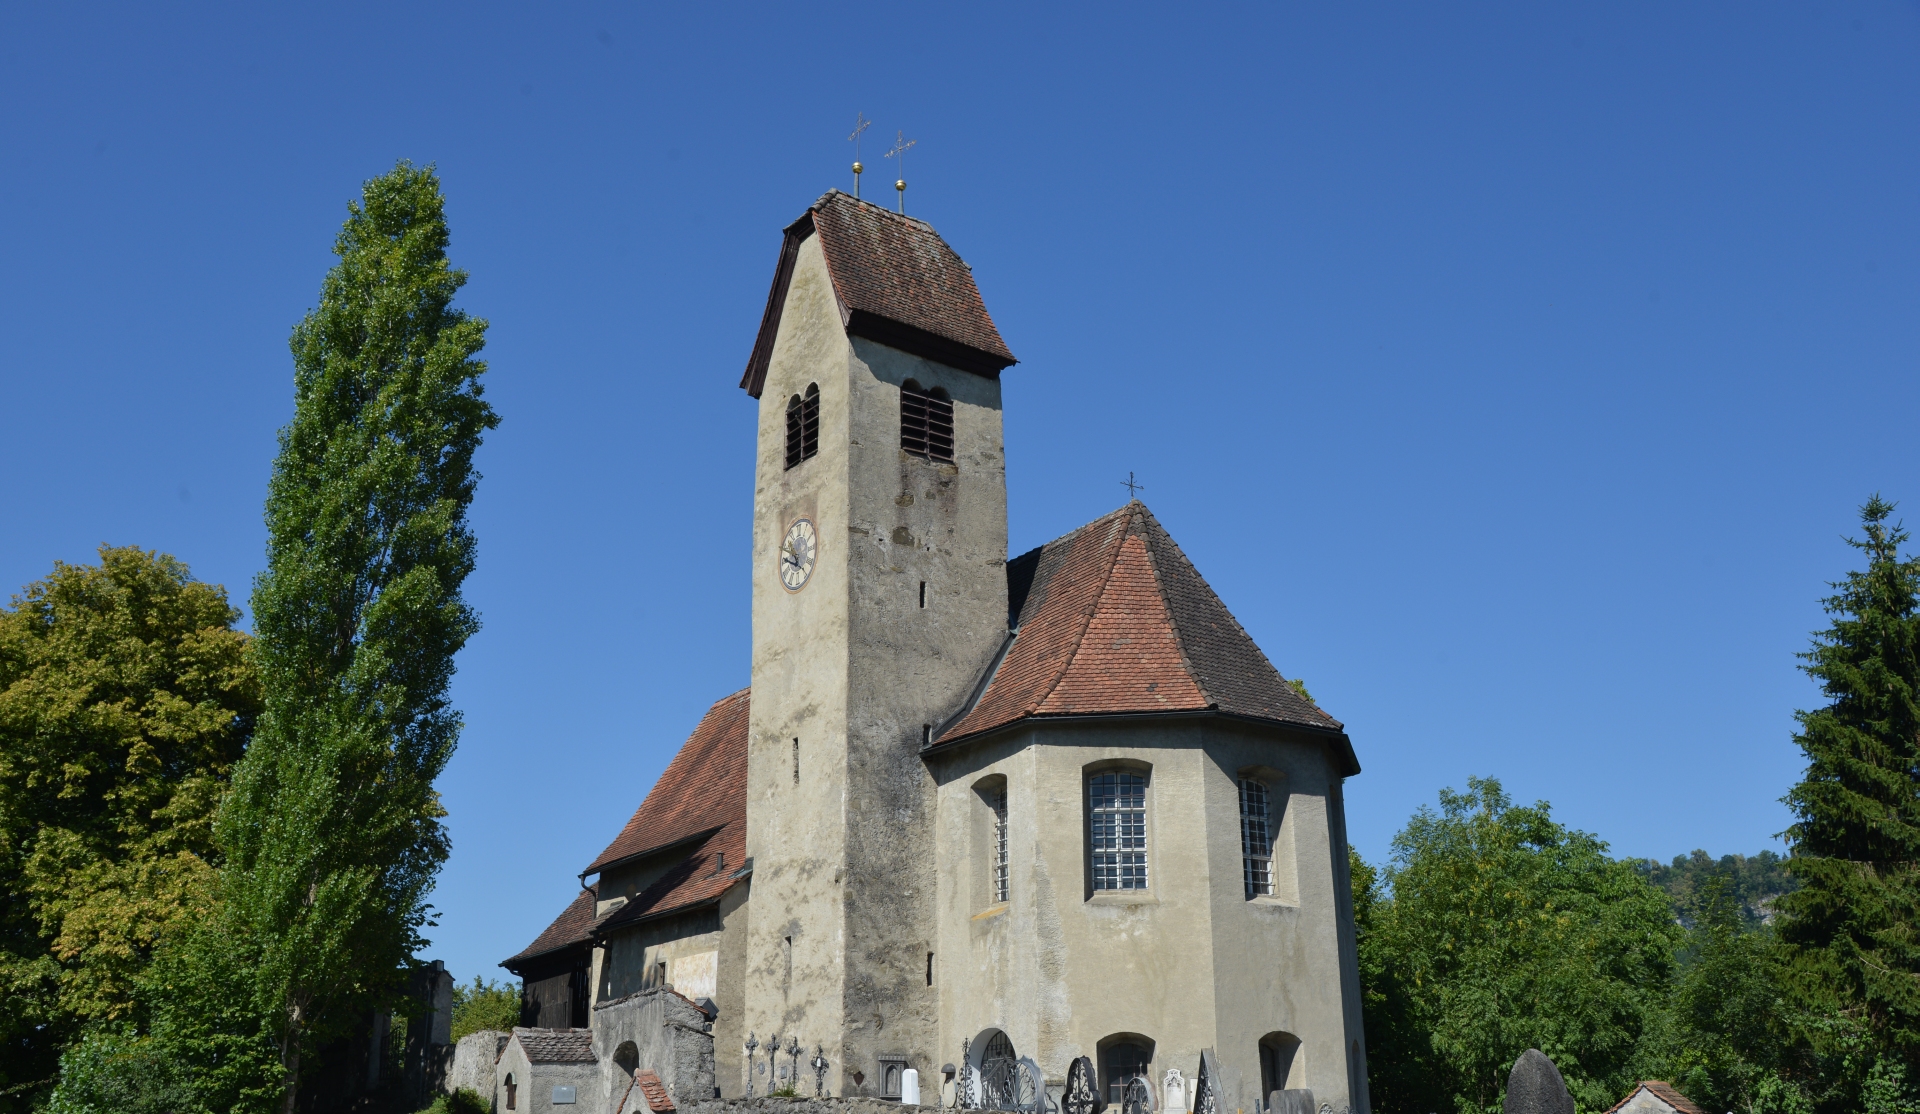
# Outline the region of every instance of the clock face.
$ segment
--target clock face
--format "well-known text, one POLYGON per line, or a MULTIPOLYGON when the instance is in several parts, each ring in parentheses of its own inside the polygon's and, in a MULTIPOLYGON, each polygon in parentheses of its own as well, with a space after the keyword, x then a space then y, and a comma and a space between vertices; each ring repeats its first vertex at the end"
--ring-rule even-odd
POLYGON ((790 592, 797 592, 803 588, 811 576, 817 555, 817 534, 813 523, 806 517, 794 521, 787 531, 780 548, 779 563, 779 575, 785 589, 790 592))

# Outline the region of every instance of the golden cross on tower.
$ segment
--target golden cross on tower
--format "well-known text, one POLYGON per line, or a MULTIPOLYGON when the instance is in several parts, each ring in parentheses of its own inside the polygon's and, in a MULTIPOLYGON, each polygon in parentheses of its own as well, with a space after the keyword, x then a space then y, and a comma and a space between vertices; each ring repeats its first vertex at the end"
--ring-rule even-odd
POLYGON ((902 131, 897 131, 896 143, 892 149, 886 153, 884 157, 898 157, 900 161, 898 165, 900 176, 896 182, 896 189, 899 195, 899 212, 904 216, 904 192, 906 188, 906 182, 904 176, 904 155, 907 149, 915 145, 917 140, 906 140, 902 131))
POLYGON ((860 196, 860 177, 864 168, 860 159, 860 141, 862 133, 873 123, 865 117, 863 112, 858 112, 856 126, 847 139, 856 144, 856 158, 852 165, 854 175, 855 195, 857 200, 860 196))

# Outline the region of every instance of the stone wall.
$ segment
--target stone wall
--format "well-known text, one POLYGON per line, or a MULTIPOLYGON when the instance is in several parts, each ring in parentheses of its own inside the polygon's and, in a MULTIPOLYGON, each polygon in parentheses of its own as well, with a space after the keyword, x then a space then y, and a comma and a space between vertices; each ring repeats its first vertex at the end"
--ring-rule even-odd
POLYGON ((830 1098, 826 1099, 763 1097, 749 1099, 710 1100, 677 1107, 677 1114, 900 1114, 901 1110, 932 1111, 932 1107, 904 1107, 900 1102, 870 1098, 830 1098))
POLYGON ((622 1064, 621 1047, 630 1042, 635 1046, 631 1055, 634 1066, 657 1072, 678 1110, 692 1103, 712 1100, 715 1093, 714 1043, 705 1013, 673 990, 648 990, 595 1006, 593 1021, 593 1048, 601 1069, 600 1110, 612 1110, 632 1080, 622 1064))
POLYGON ((464 1088, 489 1097, 495 1090, 494 1079, 495 1063, 510 1034, 504 1031, 482 1030, 463 1037, 454 1048, 452 1064, 446 1075, 443 1088, 448 1093, 464 1088))

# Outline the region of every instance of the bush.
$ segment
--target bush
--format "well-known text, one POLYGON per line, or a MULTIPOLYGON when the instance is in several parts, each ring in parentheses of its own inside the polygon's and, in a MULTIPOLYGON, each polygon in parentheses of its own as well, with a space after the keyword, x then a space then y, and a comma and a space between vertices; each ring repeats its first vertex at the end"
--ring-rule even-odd
POLYGON ((488 1099, 468 1088, 460 1088, 450 1095, 444 1094, 437 1097, 431 1106, 420 1114, 491 1114, 491 1104, 488 1099))
POLYGON ((464 1036, 484 1030, 510 1030, 519 1024, 521 1005, 521 990, 518 981, 495 982, 487 981, 476 975, 470 986, 456 984, 454 988, 451 1027, 452 1040, 456 1042, 464 1036))
POLYGON ((116 1031, 98 1030, 66 1049, 61 1058, 59 1082, 46 1108, 46 1114, 171 1114, 189 1106, 192 1097, 174 1062, 151 1039, 116 1031))

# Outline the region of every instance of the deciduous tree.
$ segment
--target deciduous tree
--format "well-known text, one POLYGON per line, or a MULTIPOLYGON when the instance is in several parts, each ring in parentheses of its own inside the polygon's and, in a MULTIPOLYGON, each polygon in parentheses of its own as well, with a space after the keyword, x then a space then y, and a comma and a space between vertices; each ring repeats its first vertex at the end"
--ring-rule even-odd
POLYGON ((0 1092, 51 1079, 61 1049, 85 1023, 124 1022, 135 1012, 134 989, 162 933, 189 914, 205 912, 213 870, 212 818, 232 767, 244 750, 260 706, 259 682, 224 589, 194 580, 187 566, 169 556, 133 548, 101 547, 99 565, 56 564, 50 576, 27 587, 0 616, 0 893, 0 1092))
MULTIPOLYGON (((295 413, 280 437, 267 503, 268 566, 255 585, 252 611, 266 707, 216 828, 224 854, 218 939, 200 939, 183 953, 179 986, 198 979, 195 995, 218 995, 226 982, 242 986, 278 1059, 278 1106, 293 1111, 304 1056, 374 1012, 401 1006, 406 968, 428 919, 425 898, 448 850, 434 781, 454 751, 461 719, 447 699, 456 654, 479 625, 460 590, 476 559, 467 513, 477 479, 472 457, 497 417, 482 397, 484 323, 451 306, 467 275, 449 266, 443 198, 434 172, 404 163, 366 185, 334 245, 339 261, 325 279, 319 304, 293 331, 295 413), (209 975, 208 964, 226 964, 230 975, 209 975)), ((175 1011, 178 1028, 195 1048, 257 1049, 244 1010, 196 1032, 191 1017, 175 1011)), ((201 1099, 218 1110, 257 1103, 253 1079, 242 1072, 201 1099)))

